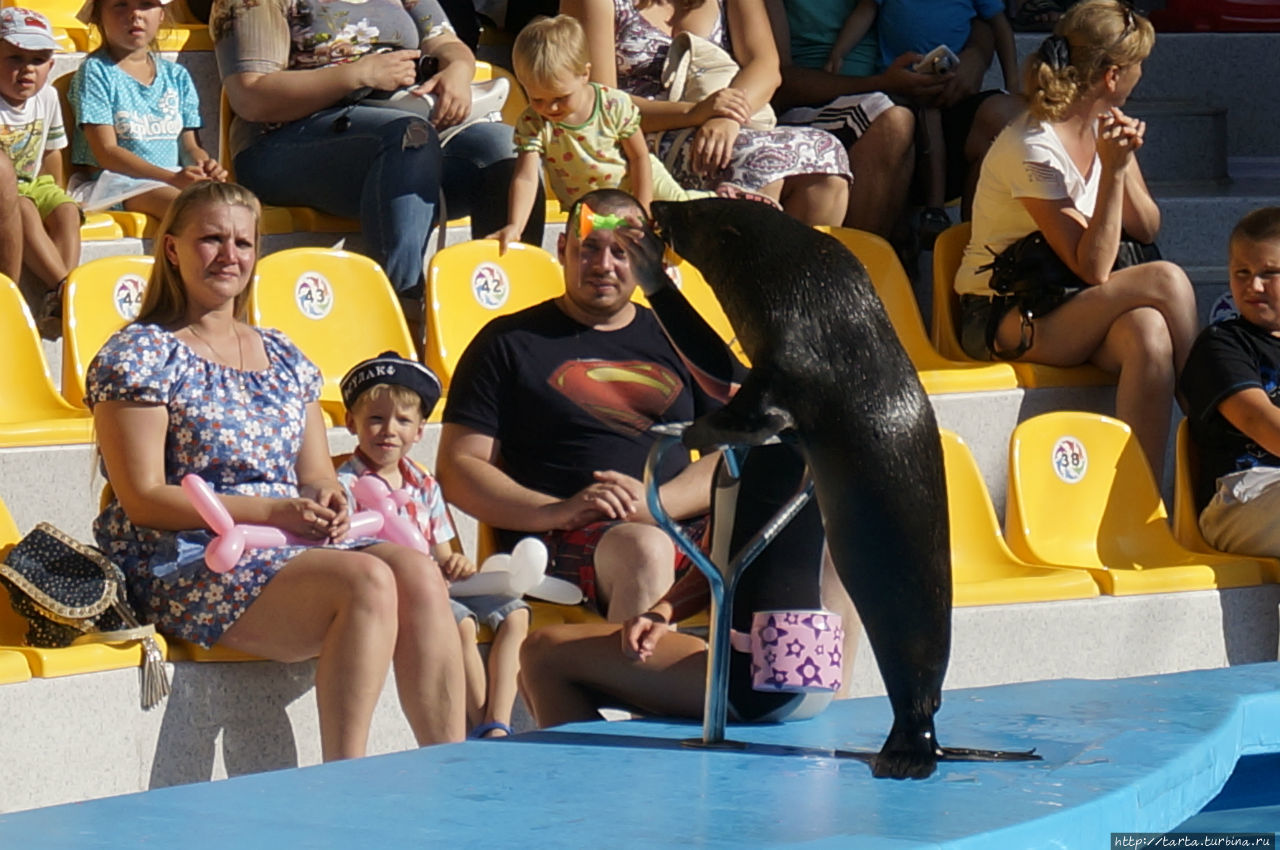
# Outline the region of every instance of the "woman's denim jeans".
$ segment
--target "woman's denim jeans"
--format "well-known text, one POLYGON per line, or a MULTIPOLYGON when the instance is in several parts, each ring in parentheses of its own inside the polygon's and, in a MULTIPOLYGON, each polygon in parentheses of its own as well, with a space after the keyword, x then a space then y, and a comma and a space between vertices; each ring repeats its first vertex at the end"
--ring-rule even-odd
MULTIPOLYGON (((471 215, 473 238, 483 237, 506 224, 508 191, 515 164, 511 127, 498 123, 478 123, 457 134, 442 151, 434 127, 417 115, 392 109, 358 106, 328 108, 263 135, 235 158, 236 177, 265 203, 280 206, 309 206, 337 216, 359 218, 368 253, 382 265, 398 295, 416 297, 422 295, 424 255, 439 212, 438 204, 443 187, 447 214, 452 218, 471 215)), ((541 244, 545 206, 540 195, 525 233, 525 241, 541 244)))

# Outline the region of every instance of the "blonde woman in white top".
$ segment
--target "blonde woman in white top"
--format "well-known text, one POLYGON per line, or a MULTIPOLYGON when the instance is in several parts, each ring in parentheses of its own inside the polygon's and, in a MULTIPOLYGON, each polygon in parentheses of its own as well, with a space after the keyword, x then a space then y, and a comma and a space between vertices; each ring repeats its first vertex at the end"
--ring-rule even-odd
POLYGON ((995 356, 1060 366, 1090 363, 1117 374, 1116 415, 1132 426, 1158 479, 1161 475, 1176 380, 1198 329, 1195 298, 1187 275, 1173 263, 1155 261, 1113 271, 1123 236, 1144 244, 1156 241, 1161 214, 1145 183, 1136 156, 1144 141, 1146 124, 1121 110, 1142 75, 1142 64, 1155 42, 1151 24, 1125 3, 1114 0, 1086 0, 1069 10, 1025 67, 1026 114, 1010 124, 995 141, 984 162, 975 197, 972 233, 954 285, 961 296, 961 338, 968 355, 985 360, 995 356), (1030 319, 990 289, 991 257, 1033 231, 1040 231, 1054 252, 1084 285, 1081 291, 1050 311, 1030 319))

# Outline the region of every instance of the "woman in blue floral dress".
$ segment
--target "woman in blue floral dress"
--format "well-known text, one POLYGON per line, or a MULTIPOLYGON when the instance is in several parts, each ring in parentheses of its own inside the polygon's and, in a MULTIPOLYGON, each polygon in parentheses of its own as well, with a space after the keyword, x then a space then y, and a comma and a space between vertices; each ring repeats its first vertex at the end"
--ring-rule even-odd
POLYGON ((346 540, 349 513, 330 461, 323 418, 317 403, 322 381, 317 369, 280 331, 255 329, 243 322, 257 259, 259 204, 254 196, 238 185, 204 182, 182 191, 155 236, 156 260, 138 319, 113 336, 89 366, 87 400, 92 408, 103 464, 115 496, 95 522, 96 540, 126 572, 131 600, 162 632, 207 646, 217 644, 283 662, 319 657, 315 676, 324 759, 363 756, 375 703, 393 661, 403 710, 420 744, 462 739, 464 727, 461 651, 442 574, 424 553, 372 539, 346 540), (179 484, 188 472, 206 479, 237 523, 272 525, 313 544, 247 550, 232 571, 220 575, 205 568, 201 551, 210 534, 179 484))
POLYGON ((726 181, 776 198, 786 211, 807 224, 839 226, 844 222, 852 173, 843 144, 826 131, 788 125, 760 131, 743 126, 754 112, 769 102, 781 80, 779 60, 763 0, 561 0, 561 11, 578 18, 587 34, 591 58, 591 80, 629 92, 642 114, 642 127, 656 153, 683 187, 712 190, 726 181), (660 75, 674 36, 682 31, 701 36, 728 50, 741 68, 729 86, 696 103, 667 100, 660 75))

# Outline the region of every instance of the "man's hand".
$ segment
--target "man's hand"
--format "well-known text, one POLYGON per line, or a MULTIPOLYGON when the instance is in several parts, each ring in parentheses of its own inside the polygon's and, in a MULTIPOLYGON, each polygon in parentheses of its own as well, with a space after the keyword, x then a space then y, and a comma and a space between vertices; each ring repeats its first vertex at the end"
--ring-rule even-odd
POLYGON ((644 508, 643 487, 636 479, 616 471, 598 471, 594 473, 595 481, 572 496, 552 506, 556 517, 553 527, 560 530, 576 529, 593 522, 608 520, 640 520, 649 514, 644 508))
POLYGON ((945 85, 933 105, 941 107, 952 106, 980 91, 987 66, 978 50, 962 50, 958 57, 959 63, 952 73, 945 75, 945 85))
POLYGON ((881 75, 885 92, 909 98, 918 104, 929 105, 941 94, 950 77, 955 75, 923 73, 912 70, 911 66, 924 57, 920 53, 908 52, 898 57, 881 75))

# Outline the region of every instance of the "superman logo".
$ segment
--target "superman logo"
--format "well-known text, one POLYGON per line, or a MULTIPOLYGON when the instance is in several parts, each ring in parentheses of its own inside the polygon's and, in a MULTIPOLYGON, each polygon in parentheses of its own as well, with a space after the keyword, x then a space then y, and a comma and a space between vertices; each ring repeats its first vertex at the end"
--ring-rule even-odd
POLYGON ((658 364, 645 361, 614 361, 593 359, 564 362, 547 380, 550 385, 568 399, 614 430, 629 434, 646 431, 676 400, 684 388, 683 381, 674 373, 658 364))

